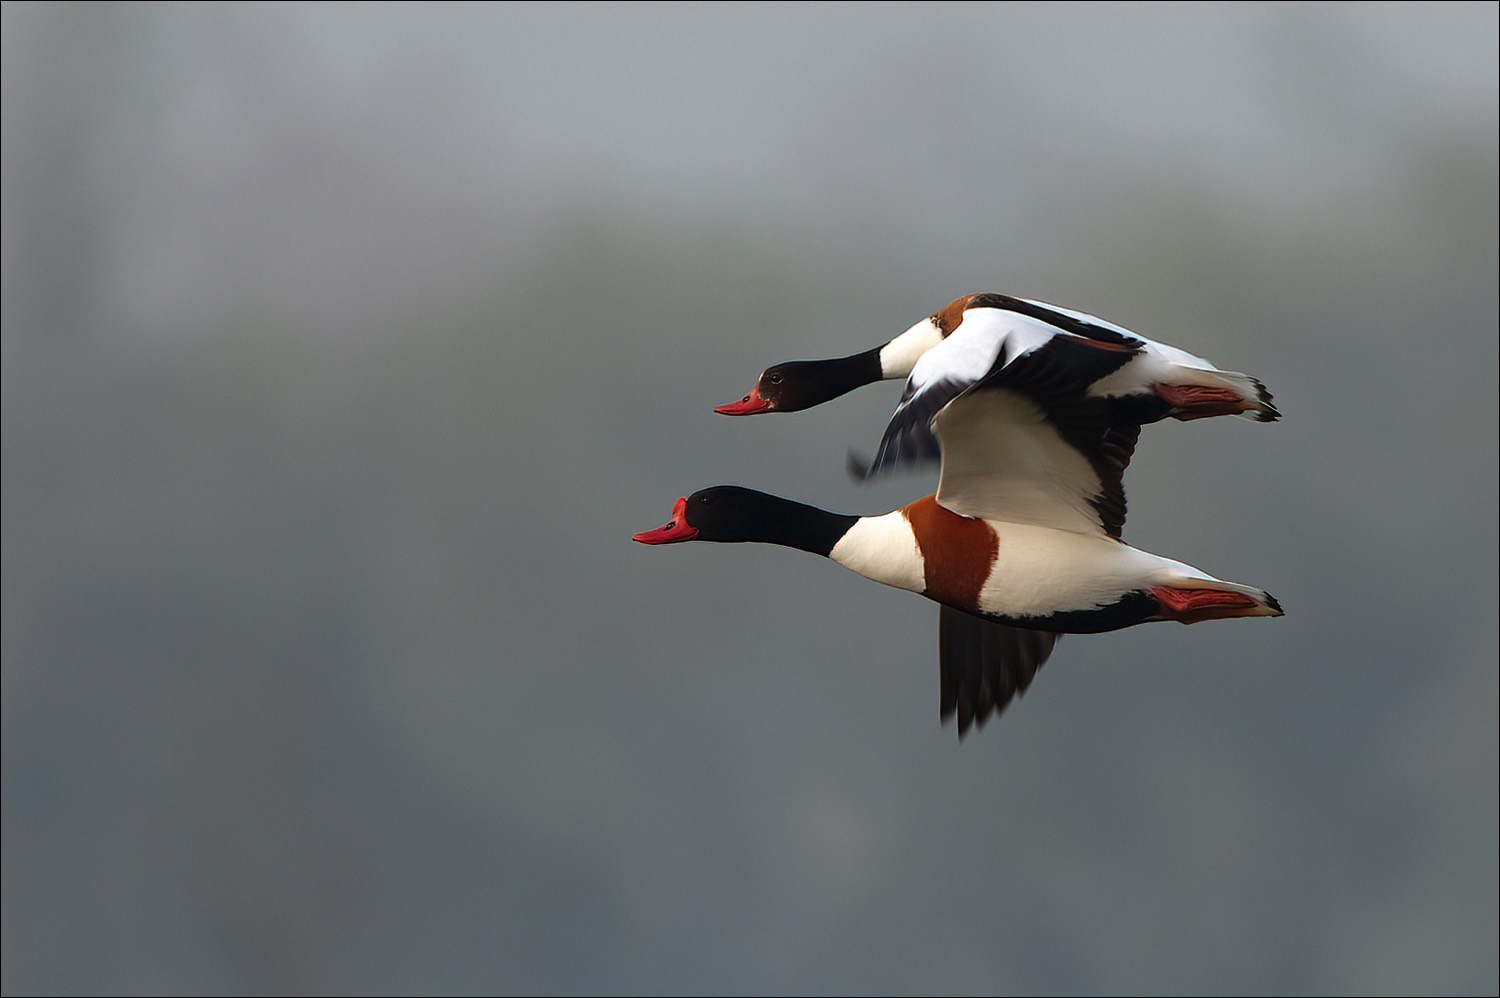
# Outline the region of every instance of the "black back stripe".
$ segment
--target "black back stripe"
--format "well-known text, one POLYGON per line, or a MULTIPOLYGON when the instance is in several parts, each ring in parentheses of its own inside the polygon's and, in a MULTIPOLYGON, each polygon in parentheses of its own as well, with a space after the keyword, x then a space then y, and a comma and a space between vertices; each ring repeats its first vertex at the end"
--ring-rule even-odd
POLYGON ((1142 346, 1144 341, 1136 337, 1127 335, 1116 329, 1080 318, 1036 302, 1030 301, 999 293, 983 293, 974 296, 968 304, 967 308, 986 307, 1007 310, 1046 322, 1065 332, 1096 340, 1128 346, 1142 346))

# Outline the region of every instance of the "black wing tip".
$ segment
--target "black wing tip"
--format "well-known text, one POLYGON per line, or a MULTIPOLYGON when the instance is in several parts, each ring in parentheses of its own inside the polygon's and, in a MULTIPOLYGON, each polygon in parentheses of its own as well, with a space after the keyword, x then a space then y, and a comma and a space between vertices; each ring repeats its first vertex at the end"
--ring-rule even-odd
POLYGON ((873 462, 863 456, 852 447, 847 450, 846 463, 846 470, 851 479, 860 484, 866 484, 870 479, 873 466, 873 462))
POLYGON ((918 393, 912 390, 909 381, 907 390, 887 426, 873 459, 863 475, 867 481, 902 465, 918 465, 938 460, 942 449, 933 429, 933 422, 943 407, 973 387, 950 379, 941 379, 925 386, 918 393))
POLYGON ((1017 690, 1005 698, 1004 702, 993 701, 981 708, 965 698, 961 698, 958 704, 940 710, 940 725, 945 726, 956 719, 958 740, 962 742, 972 730, 976 732, 982 730, 987 722, 993 718, 998 718, 1012 702, 1021 698, 1025 690, 1017 690))
POLYGON ((1049 658, 1060 635, 1054 632, 1013 627, 943 605, 940 615, 940 726, 956 720, 958 737, 961 742, 971 730, 978 730, 1026 692, 1038 671, 1049 658))
POLYGON ((967 709, 962 709, 950 707, 944 712, 940 712, 940 725, 945 726, 952 721, 957 720, 957 736, 959 743, 963 742, 970 732, 982 730, 986 722, 993 716, 997 716, 1003 711, 1003 707, 991 711, 981 715, 976 713, 970 705, 967 709))
POLYGON ((868 483, 901 468, 913 468, 937 462, 941 456, 941 446, 929 426, 918 425, 905 428, 898 433, 886 433, 874 458, 866 462, 851 450, 846 465, 851 475, 863 482, 868 483))

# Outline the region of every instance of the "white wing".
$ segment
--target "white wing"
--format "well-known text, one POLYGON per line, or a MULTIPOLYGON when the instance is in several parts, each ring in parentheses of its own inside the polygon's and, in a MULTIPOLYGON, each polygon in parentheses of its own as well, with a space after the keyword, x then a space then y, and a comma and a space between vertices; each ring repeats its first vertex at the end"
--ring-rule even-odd
MULTIPOLYGON (((1044 365, 1043 375, 1054 380, 1068 380, 1081 396, 1090 383, 1110 374, 1139 354, 1143 340, 1127 335, 1117 335, 1118 326, 1098 330, 1099 338, 1085 336, 1079 330, 1091 329, 1065 314, 1049 313, 1036 304, 1008 298, 1004 301, 1031 307, 1032 315, 997 306, 970 307, 953 333, 918 359, 871 464, 862 473, 868 478, 899 465, 937 457, 939 450, 933 423, 944 407, 982 385, 992 383, 1000 372, 1050 352, 1076 365, 1073 371, 1058 371, 1055 362, 1044 365), (1042 314, 1050 314, 1064 326, 1044 320, 1042 314)), ((988 296, 1000 302, 1002 296, 988 296)))

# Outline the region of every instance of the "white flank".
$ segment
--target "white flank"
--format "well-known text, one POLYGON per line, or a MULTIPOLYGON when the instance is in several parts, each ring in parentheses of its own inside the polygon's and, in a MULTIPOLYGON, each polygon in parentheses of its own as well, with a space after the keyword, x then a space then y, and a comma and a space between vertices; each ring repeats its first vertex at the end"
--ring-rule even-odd
POLYGON ((830 559, 871 580, 921 594, 925 590, 924 561, 910 524, 898 509, 885 515, 861 518, 835 545, 829 555, 830 559))
POLYGON ((1061 611, 1094 609, 1115 602, 1125 593, 1191 578, 1208 581, 1213 578, 1192 567, 1141 551, 1102 535, 1093 536, 1015 523, 994 523, 1000 540, 996 564, 980 595, 980 609, 1009 616, 1039 616, 1061 611))
MULTIPOLYGON (((1239 389, 1249 386, 1249 378, 1237 374, 1242 383, 1236 383, 1226 378, 1226 373, 1219 371, 1209 362, 1173 348, 1164 348, 1157 344, 1147 344, 1146 348, 1118 370, 1091 385, 1087 391, 1093 397, 1113 397, 1150 394, 1156 385, 1193 385, 1239 389), (1179 354, 1183 361, 1175 359, 1179 354)), ((1251 388, 1250 397, 1255 397, 1251 388)))

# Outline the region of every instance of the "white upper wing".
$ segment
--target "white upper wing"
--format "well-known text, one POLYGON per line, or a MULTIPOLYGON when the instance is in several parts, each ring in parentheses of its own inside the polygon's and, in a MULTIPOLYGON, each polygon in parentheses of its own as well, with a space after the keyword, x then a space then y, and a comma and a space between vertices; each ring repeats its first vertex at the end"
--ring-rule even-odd
MULTIPOLYGON (((1070 380, 1080 396, 1089 384, 1119 368, 1141 350, 1142 340, 1099 330, 1108 340, 1089 338, 1038 317, 1000 307, 970 307, 952 334, 926 352, 916 363, 871 464, 862 472, 867 479, 902 464, 938 457, 939 445, 934 433, 935 418, 948 404, 985 384, 993 384, 1006 369, 1018 369, 1022 374, 1030 360, 1052 354, 1072 367, 1060 372, 1055 361, 1035 366, 1051 381, 1070 380)), ((1058 315, 1059 321, 1072 325, 1067 317, 1058 315)))
POLYGON ((947 508, 965 516, 1037 525, 1086 533, 1106 531, 1094 502, 1105 490, 1105 478, 1083 452, 1067 441, 1039 404, 1013 390, 975 391, 941 410, 936 421, 942 456, 937 502, 947 508))
POLYGON ((942 469, 937 498, 942 505, 964 515, 1119 536, 1126 515, 1122 479, 1140 429, 1108 401, 1089 394, 1089 386, 1123 367, 1145 348, 1142 340, 1104 333, 1109 339, 1087 337, 1032 316, 1000 307, 969 308, 959 328, 919 359, 866 477, 900 464, 942 456, 942 469))

